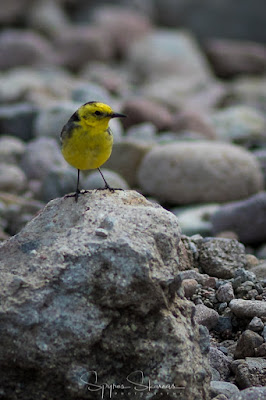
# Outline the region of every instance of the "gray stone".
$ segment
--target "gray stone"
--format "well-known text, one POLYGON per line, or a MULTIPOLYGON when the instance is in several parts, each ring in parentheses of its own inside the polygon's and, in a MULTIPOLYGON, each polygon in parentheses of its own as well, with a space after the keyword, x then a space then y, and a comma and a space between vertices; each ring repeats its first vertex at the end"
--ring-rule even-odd
POLYGON ((0 138, 0 162, 2 163, 13 164, 17 164, 20 160, 25 150, 25 145, 22 140, 18 138, 6 135, 2 135, 0 138))
POLYGON ((217 370, 218 371, 221 378, 221 380, 225 380, 229 377, 230 373, 230 359, 218 349, 217 348, 217 347, 212 346, 210 347, 209 358, 211 367, 217 370))
POLYGON ((201 141, 192 143, 182 142, 163 145, 153 147, 145 156, 140 166, 138 174, 140 187, 146 193, 155 197, 164 202, 176 204, 187 204, 205 202, 224 202, 246 197, 262 189, 263 179, 260 169, 254 156, 241 148, 230 144, 216 143, 205 141, 201 141))
POLYGON ((238 269, 245 266, 246 260, 245 253, 245 249, 243 245, 236 240, 232 239, 212 238, 207 238, 200 242, 199 243, 199 266, 209 275, 224 279, 232 278, 234 276, 234 272, 238 269))
POLYGON ((254 75, 259 74, 264 72, 266 68, 266 48, 263 44, 257 43, 253 43, 249 41, 241 41, 222 39, 214 39, 210 38, 205 44, 205 49, 217 75, 223 78, 231 78, 239 74, 254 75))
MULTIPOLYGON (((117 173, 113 171, 105 169, 106 168, 101 168, 101 172, 102 172, 108 184, 111 188, 116 188, 124 190, 130 189, 126 181, 117 173)), ((104 188, 105 184, 99 172, 97 171, 98 170, 91 172, 88 177, 84 179, 84 188, 87 189, 95 189, 104 188)))
POLYGON ((56 47, 60 61, 64 66, 73 69, 80 69, 88 62, 93 60, 106 61, 110 60, 114 54, 114 45, 111 41, 111 39, 105 31, 97 26, 90 26, 86 25, 82 26, 76 26, 72 25, 61 30, 54 38, 54 46, 56 47))
MULTIPOLYGON (((244 389, 253 386, 266 386, 266 358, 248 357, 244 360, 236 360, 232 362, 231 367, 235 375, 235 379, 236 383, 240 389, 244 389)), ((247 397, 248 400, 252 397, 247 397)), ((256 400, 259 398, 256 396, 256 400)), ((266 399, 263 396, 262 399, 266 399)))
POLYGON ((261 170, 263 174, 264 180, 264 187, 266 187, 266 149, 264 148, 257 150, 252 153, 256 156, 256 157, 260 166, 261 170))
POLYGON ((233 384, 228 382, 216 381, 211 381, 211 396, 215 396, 220 394, 224 394, 228 399, 231 399, 232 396, 239 393, 239 390, 236 385, 233 384))
POLYGON ((63 127, 71 116, 78 108, 80 105, 79 103, 69 102, 59 102, 61 103, 51 105, 45 108, 42 108, 38 113, 34 122, 33 131, 34 129, 34 136, 39 137, 53 137, 59 141, 59 136, 61 132, 63 127))
POLYGON ((0 7, 0 22, 5 24, 14 22, 24 14, 25 10, 30 4, 30 0, 11 0, 7 2, 6 2, 4 7, 0 7))
POLYGON ((219 316, 219 314, 214 310, 208 307, 203 304, 197 304, 196 307, 195 319, 197 323, 206 326, 210 331, 215 326, 218 320, 219 316))
POLYGON ((195 132, 199 133, 206 139, 216 139, 216 134, 213 128, 209 117, 208 117, 202 113, 184 110, 173 115, 172 120, 172 124, 170 128, 175 132, 179 132, 179 134, 183 132, 195 132))
POLYGON ((55 139, 42 137, 34 140, 28 143, 27 147, 21 162, 21 166, 28 178, 33 179, 43 179, 48 173, 56 167, 61 167, 63 168, 67 165, 62 155, 58 144, 55 139))
POLYGON ((258 265, 254 267, 253 267, 251 271, 255 274, 256 278, 259 279, 266 280, 266 262, 263 262, 258 265))
POLYGON ((253 317, 248 326, 248 329, 253 331, 256 332, 261 332, 263 330, 264 326, 264 324, 262 320, 256 316, 254 317, 253 317))
POLYGON ((212 215, 213 234, 224 231, 234 231, 238 236, 240 241, 245 244, 252 244, 266 241, 266 215, 265 211, 266 203, 266 192, 264 191, 252 196, 247 199, 240 201, 226 204, 220 207, 217 212, 212 215))
POLYGON ((232 400, 264 400, 266 396, 266 386, 264 387, 252 387, 242 390, 237 394, 233 395, 233 397, 229 399, 232 400))
POLYGON ((94 101, 96 100, 103 103, 109 104, 113 103, 112 102, 111 98, 107 90, 101 86, 97 84, 88 82, 88 83, 83 82, 79 82, 73 89, 71 95, 72 100, 75 102, 83 104, 89 101, 94 101))
POLYGON ((120 4, 114 5, 107 5, 97 8, 92 19, 94 23, 107 33, 112 43, 115 47, 116 53, 123 57, 128 51, 128 50, 133 43, 145 37, 152 29, 151 23, 150 23, 148 18, 142 12, 134 10, 130 1, 130 7, 124 7, 120 4))
POLYGON ((198 284, 198 282, 194 279, 184 279, 182 282, 183 290, 184 288, 184 293, 185 297, 189 299, 193 296, 196 291, 198 284))
POLYGON ((242 334, 238 340, 234 355, 235 358, 238 359, 248 357, 254 357, 255 355, 255 349, 259 347, 263 342, 263 338, 258 334, 248 329, 242 333, 242 334))
POLYGON ((136 141, 141 141, 155 143, 156 141, 156 128, 153 123, 145 122, 138 124, 128 128, 126 134, 128 138, 138 140, 136 141))
POLYGON ((251 300, 233 299, 229 304, 229 306, 232 311, 237 317, 244 318, 252 318, 256 316, 259 317, 265 317, 266 315, 266 302, 261 301, 257 300, 251 300))
MULTIPOLYGON (((54 198, 63 196, 71 192, 75 192, 77 181, 77 170, 68 165, 56 167, 52 167, 43 178, 39 189, 37 197, 42 201, 47 202, 54 198)), ((80 180, 80 188, 84 188, 83 182, 85 181, 81 175, 80 180)))
POLYGON ((181 79, 189 77, 202 83, 209 81, 212 75, 208 64, 202 53, 199 49, 194 37, 187 32, 181 31, 162 29, 157 30, 134 42, 128 51, 128 62, 138 76, 149 81, 154 81, 166 76, 172 75, 177 76, 181 79))
POLYGON ((65 70, 56 68, 51 66, 52 67, 39 69, 32 67, 19 67, 5 72, 0 75, 0 99, 2 103, 16 103, 25 102, 40 105, 42 109, 55 102, 55 98, 66 99, 64 98, 69 98, 71 91, 77 80, 65 70))
MULTIPOLYGON (((232 320, 231 315, 227 316, 219 316, 217 323, 214 328, 216 332, 218 332, 222 335, 230 334, 232 331, 232 320)), ((220 312, 224 312, 227 308, 227 303, 221 303, 221 305, 225 305, 223 307, 219 307, 218 310, 220 312)))
POLYGON ((123 140, 120 142, 114 142, 112 153, 109 159, 104 165, 105 168, 112 170, 116 172, 122 176, 131 187, 137 186, 137 172, 141 162, 143 158, 148 151, 150 149, 151 145, 147 143, 139 142, 135 140, 123 140))
POLYGON ((186 235, 191 236, 195 234, 199 234, 203 236, 210 236, 212 228, 211 219, 211 215, 219 208, 219 204, 206 204, 202 205, 199 205, 183 207, 173 208, 169 210, 172 212, 178 217, 179 223, 183 233, 186 235))
POLYGON ((127 115, 127 118, 123 119, 122 123, 126 129, 137 124, 145 122, 150 122, 159 130, 165 130, 169 128, 172 123, 172 117, 170 112, 166 106, 157 102, 145 98, 137 97, 133 97, 135 98, 130 98, 125 101, 122 108, 122 112, 127 115))
MULTIPOLYGON (((60 399, 95 398, 95 394, 89 390, 89 383, 95 382, 95 370, 98 375, 99 382, 129 384, 127 377, 138 382, 141 377, 137 371, 142 371, 151 383, 164 385, 172 383, 185 389, 163 390, 164 395, 173 400, 177 398, 176 391, 180 400, 208 399, 210 373, 206 357, 202 355, 199 343, 200 336, 198 326, 193 323, 194 305, 176 295, 178 283, 176 279, 181 264, 179 254, 180 233, 176 217, 156 204, 148 202, 143 196, 132 191, 92 191, 79 197, 77 204, 73 198, 56 199, 51 202, 17 235, 0 247, 1 285, 1 355, 2 372, 0 378, 2 392, 12 400, 19 398, 33 399, 42 396, 60 399), (97 234, 104 229, 105 235, 97 234)), ((155 388, 150 392, 149 399, 159 398, 159 389, 155 388)), ((142 394, 131 387, 136 399, 143 398, 142 394)), ((132 396, 126 393, 127 398, 132 396)))
POLYGON ((21 231, 27 223, 35 217, 40 210, 44 207, 44 203, 36 200, 30 199, 12 194, 6 193, 4 196, 2 193, 1 197, 7 204, 4 215, 5 215, 5 219, 7 223, 7 228, 10 235, 14 235, 21 231))
POLYGON ((37 113, 37 108, 29 103, 16 103, 18 104, 6 105, 0 106, 0 131, 4 134, 12 135, 17 137, 22 140, 27 141, 31 139, 33 135, 33 127, 34 119, 37 113))
POLYGON ((57 63, 57 56, 49 42, 43 37, 36 32, 19 29, 8 29, 1 32, 0 37, 0 70, 6 70, 20 66, 30 66, 34 65, 38 66, 45 65, 52 65, 57 63))
POLYGON ((50 0, 38 0, 34 1, 28 9, 26 14, 27 24, 38 31, 45 33, 50 36, 55 35, 61 30, 66 28, 69 24, 69 20, 67 15, 64 11, 61 2, 50 0))
POLYGON ((15 165, 3 163, 0 163, 0 191, 8 192, 13 193, 20 193, 27 190, 27 181, 26 177, 24 173, 20 168, 15 165))
POLYGON ((266 90, 265 92, 266 84, 266 80, 263 74, 262 76, 244 76, 240 78, 236 79, 232 82, 231 90, 232 98, 232 103, 237 105, 244 104, 255 109, 265 112, 266 108, 266 90))
POLYGON ((219 302, 225 302, 227 303, 234 299, 234 291, 231 283, 229 282, 222 285, 217 289, 216 296, 219 302))
POLYGON ((197 76, 184 76, 176 74, 177 75, 163 76, 142 86, 142 91, 143 95, 156 102, 166 105, 177 112, 180 110, 192 110, 203 115, 211 113, 215 108, 219 107, 221 103, 228 94, 228 90, 223 83, 216 81, 205 82, 203 81, 199 84, 197 76))
POLYGON ((265 43, 266 37, 263 15, 265 10, 263 1, 259 0, 253 0, 252 4, 249 0, 244 0, 232 4, 230 0, 217 1, 205 0, 201 0, 200 5, 197 0, 175 1, 177 0, 156 0, 156 20, 162 25, 175 27, 180 25, 195 33, 198 38, 202 41, 205 39, 212 37, 236 39, 246 40, 265 43), (242 22, 236 25, 237 20, 242 22), (247 31, 247 25, 249 28, 247 31))
POLYGON ((263 114, 259 111, 250 107, 239 105, 241 106, 233 106, 219 111, 212 115, 213 126, 219 140, 232 142, 240 144, 251 144, 259 141, 266 142, 266 120, 263 114))

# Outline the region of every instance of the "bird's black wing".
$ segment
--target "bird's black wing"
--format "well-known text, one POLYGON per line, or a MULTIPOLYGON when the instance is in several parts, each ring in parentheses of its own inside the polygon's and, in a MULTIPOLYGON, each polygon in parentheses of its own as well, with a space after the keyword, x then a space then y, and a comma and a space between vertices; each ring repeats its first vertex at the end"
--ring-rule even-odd
POLYGON ((70 118, 66 124, 64 125, 60 135, 60 139, 62 143, 63 142, 65 138, 70 138, 74 128, 78 125, 77 124, 80 120, 80 118, 77 111, 70 117, 70 118))

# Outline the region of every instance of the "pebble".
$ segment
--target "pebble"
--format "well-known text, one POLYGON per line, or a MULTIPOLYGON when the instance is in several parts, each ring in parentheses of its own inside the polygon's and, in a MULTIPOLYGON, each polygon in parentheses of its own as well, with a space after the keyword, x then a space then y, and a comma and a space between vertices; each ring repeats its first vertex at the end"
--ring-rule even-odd
POLYGON ((157 130, 154 124, 149 122, 145 122, 135 125, 133 125, 129 128, 128 128, 126 133, 128 138, 138 141, 142 141, 148 143, 155 143, 156 141, 156 134, 157 130))
POLYGON ((16 104, 4 105, 0 106, 0 130, 3 134, 8 135, 12 135, 22 140, 26 141, 30 140, 33 136, 33 127, 34 119, 37 113, 37 109, 35 106, 28 103, 18 103, 16 104))
POLYGON ((221 378, 221 380, 227 380, 230 374, 230 365, 231 361, 229 357, 227 356, 215 346, 210 346, 209 357, 211 367, 218 371, 221 378))
POLYGON ((36 137, 51 137, 55 139, 59 142, 59 137, 63 127, 71 116, 77 109, 81 104, 72 102, 61 102, 57 104, 53 104, 41 109, 38 113, 35 119, 33 127, 34 135, 36 137))
POLYGON ((60 102, 68 96, 73 86, 74 78, 66 71, 53 66, 46 67, 41 69, 37 69, 33 67, 18 67, 0 74, 0 98, 1 102, 6 103, 19 104, 30 103, 31 106, 36 105, 37 111, 48 106, 46 105, 56 101, 54 100, 60 97, 60 102))
POLYGON ((48 40, 47 40, 35 31, 16 29, 6 29, 1 32, 0 37, 0 70, 6 70, 20 66, 28 66, 37 65, 35 66, 57 64, 57 56, 48 40))
POLYGON ((239 393, 239 390, 236 385, 233 384, 229 382, 217 381, 211 381, 210 388, 211 386, 210 394, 211 392, 211 396, 215 396, 221 394, 223 394, 229 399, 234 395, 239 393))
POLYGON ((237 299, 233 299, 229 304, 229 306, 232 311, 237 317, 242 318, 252 318, 256 316, 259 317, 266 317, 266 302, 261 301, 257 300, 249 300, 237 299))
POLYGON ((265 325, 262 332, 262 338, 263 336, 265 343, 266 341, 266 325, 265 325))
POLYGON ((27 187, 27 179, 24 173, 20 168, 15 165, 12 164, 0 163, 0 191, 18 194, 26 191, 27 187))
POLYGON ((263 338, 257 333, 248 329, 247 328, 242 334, 238 340, 234 355, 235 359, 239 359, 247 357, 254 357, 255 355, 255 349, 259 347, 263 342, 263 338))
POLYGON ((184 110, 177 113, 172 116, 172 123, 170 129, 176 132, 188 132, 188 131, 200 133, 205 139, 209 139, 211 140, 216 138, 216 133, 212 126, 210 119, 206 116, 199 112, 184 110))
POLYGON ((246 389, 242 390, 237 394, 233 395, 233 397, 229 399, 232 400, 264 400, 266 397, 266 384, 265 387, 250 387, 246 389))
POLYGON ((56 167, 61 167, 63 168, 67 165, 62 155, 58 144, 55 139, 42 137, 34 140, 28 143, 27 147, 21 162, 21 166, 24 171, 29 179, 38 179, 42 180, 46 176, 48 172, 52 170, 56 167))
POLYGON ((115 47, 115 51, 120 57, 125 55, 132 44, 136 41, 146 36, 152 29, 151 23, 147 17, 141 13, 127 7, 119 5, 108 6, 99 7, 93 14, 92 19, 94 23, 107 33, 115 47))
POLYGON ((266 215, 265 211, 266 203, 266 192, 263 191, 241 201, 228 203, 220 207, 211 217, 213 229, 213 234, 227 230, 234 231, 238 236, 240 241, 245 244, 251 244, 262 243, 266 241, 266 215))
POLYGON ((208 307, 203 304, 197 304, 196 307, 195 320, 197 323, 205 326, 210 330, 215 327, 219 317, 219 314, 214 310, 208 307))
POLYGON ((263 174, 264 182, 264 187, 266 187, 266 149, 263 148, 255 151, 253 151, 254 156, 255 155, 258 162, 260 166, 261 170, 263 174))
POLYGON ((2 135, 0 138, 0 163, 15 164, 19 163, 21 158, 25 151, 25 147, 26 147, 23 141, 18 138, 10 136, 11 135, 2 135))
POLYGON ((55 35, 63 29, 65 29, 70 24, 68 17, 61 4, 61 2, 50 0, 35 0, 31 5, 28 10, 27 15, 27 24, 31 27, 48 35, 48 36, 55 35))
POLYGON ((265 342, 263 343, 258 347, 255 350, 255 356, 258 357, 262 357, 266 358, 266 344, 265 342))
MULTIPOLYGON (((104 168, 100 168, 108 184, 111 188, 118 188, 124 190, 130 189, 126 181, 117 173, 113 171, 104 168)), ((99 172, 97 170, 90 173, 87 178, 84 178, 84 188, 87 189, 95 189, 104 188, 105 184, 99 172)))
MULTIPOLYGON (((231 335, 233 327, 232 324, 232 320, 231 315, 228 316, 219 316, 219 318, 217 323, 214 329, 215 329, 215 331, 220 333, 221 335, 221 337, 226 337, 227 334, 231 335)), ((218 310, 219 312, 223 312, 224 310, 224 315, 227 308, 228 307, 223 307, 222 309, 219 305, 218 310)), ((224 305, 228 304, 226 303, 220 303, 224 305)))
POLYGON ((134 42, 128 50, 128 60, 129 64, 134 70, 136 75, 142 77, 150 81, 155 81, 165 76, 173 75, 178 77, 180 80, 189 77, 193 77, 193 80, 202 83, 210 80, 212 75, 208 65, 197 44, 193 36, 185 31, 173 31, 165 29, 157 29, 157 30, 134 42))
POLYGON ((148 99, 138 97, 132 98, 125 101, 122 108, 122 112, 128 116, 121 121, 126 129, 132 126, 145 122, 149 122, 153 124, 158 130, 164 130, 170 127, 172 120, 172 115, 166 107, 148 99))
MULTIPOLYGON (((36 194, 37 198, 42 201, 47 202, 55 198, 63 196, 67 194, 75 191, 77 179, 77 170, 66 164, 65 166, 50 166, 51 168, 47 170, 47 174, 42 178, 40 186, 36 194)), ((83 187, 84 180, 81 173, 80 182, 80 187, 83 187)))
MULTIPOLYGON (((266 390, 266 359, 257 357, 246 357, 246 360, 236 360, 232 362, 231 367, 235 375, 235 379, 236 383, 240 389, 244 389, 253 386, 265 386, 266 390)), ((259 397, 256 397, 255 400, 259 400, 259 397)), ((262 395, 261 399, 266 399, 262 395)), ((252 397, 247 397, 248 400, 252 397)))
POLYGON ((217 112, 211 116, 214 129, 219 140, 232 142, 249 146, 253 143, 258 143, 258 141, 266 142, 266 120, 264 116, 260 111, 244 105, 230 107, 217 112))
POLYGON ((228 303, 229 302, 233 299, 234 299, 234 291, 231 283, 229 282, 222 285, 217 289, 216 296, 219 302, 223 303, 224 302, 228 303))
POLYGON ((205 50, 215 70, 216 75, 222 78, 231 78, 239 74, 256 75, 264 72, 266 67, 266 48, 263 44, 253 43, 249 41, 226 39, 212 39, 207 40, 205 44, 205 50))
POLYGON ((266 80, 263 75, 261 76, 256 76, 250 77, 244 76, 234 80, 232 84, 232 92, 231 92, 233 100, 233 104, 244 104, 248 106, 265 112, 266 108, 266 94, 265 96, 266 80))
POLYGON ((111 96, 110 95, 106 89, 99 85, 95 83, 87 82, 89 83, 81 82, 74 86, 74 87, 71 93, 71 97, 73 101, 73 102, 81 104, 83 104, 89 101, 94 101, 96 100, 100 102, 108 104, 112 104, 111 96))
POLYGON ((108 161, 104 165, 105 168, 115 171, 123 177, 130 187, 135 187, 137 184, 137 173, 140 163, 145 155, 149 150, 152 144, 140 142, 133 140, 124 139, 119 142, 114 142, 112 153, 108 161))
POLYGON ((0 10, 0 22, 5 24, 12 23, 16 22, 17 19, 22 17, 25 11, 29 6, 30 4, 30 0, 13 0, 5 3, 5 7, 1 7, 0 10))
POLYGON ((199 141, 192 143, 181 142, 157 146, 153 147, 145 156, 140 166, 138 173, 140 187, 145 193, 153 196, 163 202, 174 204, 187 204, 203 202, 224 202, 246 197, 262 189, 262 176, 254 156, 243 149, 230 144, 216 143, 204 141, 199 141))
POLYGON ((239 39, 252 41, 265 42, 265 30, 264 19, 260 17, 263 15, 265 10, 264 5, 261 1, 256 1, 252 4, 248 2, 246 7, 242 7, 240 11, 237 7, 232 7, 232 3, 228 1, 214 2, 207 0, 202 0, 200 8, 197 0, 184 1, 176 1, 156 0, 156 12, 157 20, 160 25, 165 25, 169 27, 175 27, 180 24, 193 32, 200 38, 204 39, 212 37, 223 38, 239 39), (236 30, 236 20, 242 21, 240 25, 236 30), (222 17, 223 23, 220 22, 222 17))
POLYGON ((218 210, 219 206, 218 204, 206 204, 202 205, 188 206, 172 208, 169 210, 174 213, 178 218, 179 224, 182 230, 183 234, 190 236, 195 234, 199 234, 203 236, 210 236, 212 228, 211 219, 211 215, 218 210))
POLYGON ((263 262, 258 265, 252 268, 251 271, 255 274, 257 279, 259 279, 266 280, 266 262, 263 262))
POLYGON ((196 291, 198 284, 198 282, 194 279, 184 279, 182 282, 182 283, 184 290, 185 297, 189 299, 193 296, 196 291))
POLYGON ((205 273, 218 278, 225 279, 232 278, 236 270, 240 268, 245 266, 246 261, 245 254, 245 249, 243 245, 234 239, 207 238, 199 244, 200 247, 199 264, 205 273))
POLYGON ((62 65, 73 70, 77 70, 83 67, 87 62, 95 60, 106 61, 111 60, 114 54, 115 49, 110 37, 103 29, 93 26, 75 26, 71 26, 61 30, 54 38, 54 46, 56 47, 60 61, 62 65))

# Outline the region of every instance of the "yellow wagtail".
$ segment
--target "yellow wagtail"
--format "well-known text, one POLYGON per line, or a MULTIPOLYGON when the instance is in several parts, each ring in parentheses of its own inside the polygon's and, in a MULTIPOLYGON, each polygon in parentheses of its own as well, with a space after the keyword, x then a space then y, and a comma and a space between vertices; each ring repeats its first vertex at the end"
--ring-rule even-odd
POLYGON ((105 189, 113 190, 108 184, 103 175, 99 167, 107 161, 111 154, 113 142, 113 136, 110 127, 108 126, 110 119, 120 117, 127 117, 123 114, 114 112, 110 106, 96 101, 92 101, 84 104, 73 114, 63 128, 60 136, 62 147, 62 154, 67 162, 78 170, 77 185, 75 194, 67 197, 74 197, 77 203, 80 192, 79 185, 80 170, 98 169, 105 183, 105 189))

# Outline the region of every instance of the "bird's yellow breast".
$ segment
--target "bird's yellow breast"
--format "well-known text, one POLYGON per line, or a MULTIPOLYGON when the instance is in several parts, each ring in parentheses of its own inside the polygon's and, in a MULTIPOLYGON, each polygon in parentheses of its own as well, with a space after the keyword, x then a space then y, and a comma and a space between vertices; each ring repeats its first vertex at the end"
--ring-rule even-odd
POLYGON ((111 131, 108 127, 108 122, 101 126, 88 126, 84 121, 79 121, 79 124, 73 124, 73 126, 64 136, 62 143, 62 153, 66 161, 75 168, 82 170, 94 169, 98 168, 107 161, 111 154, 113 142, 113 136, 111 131))

